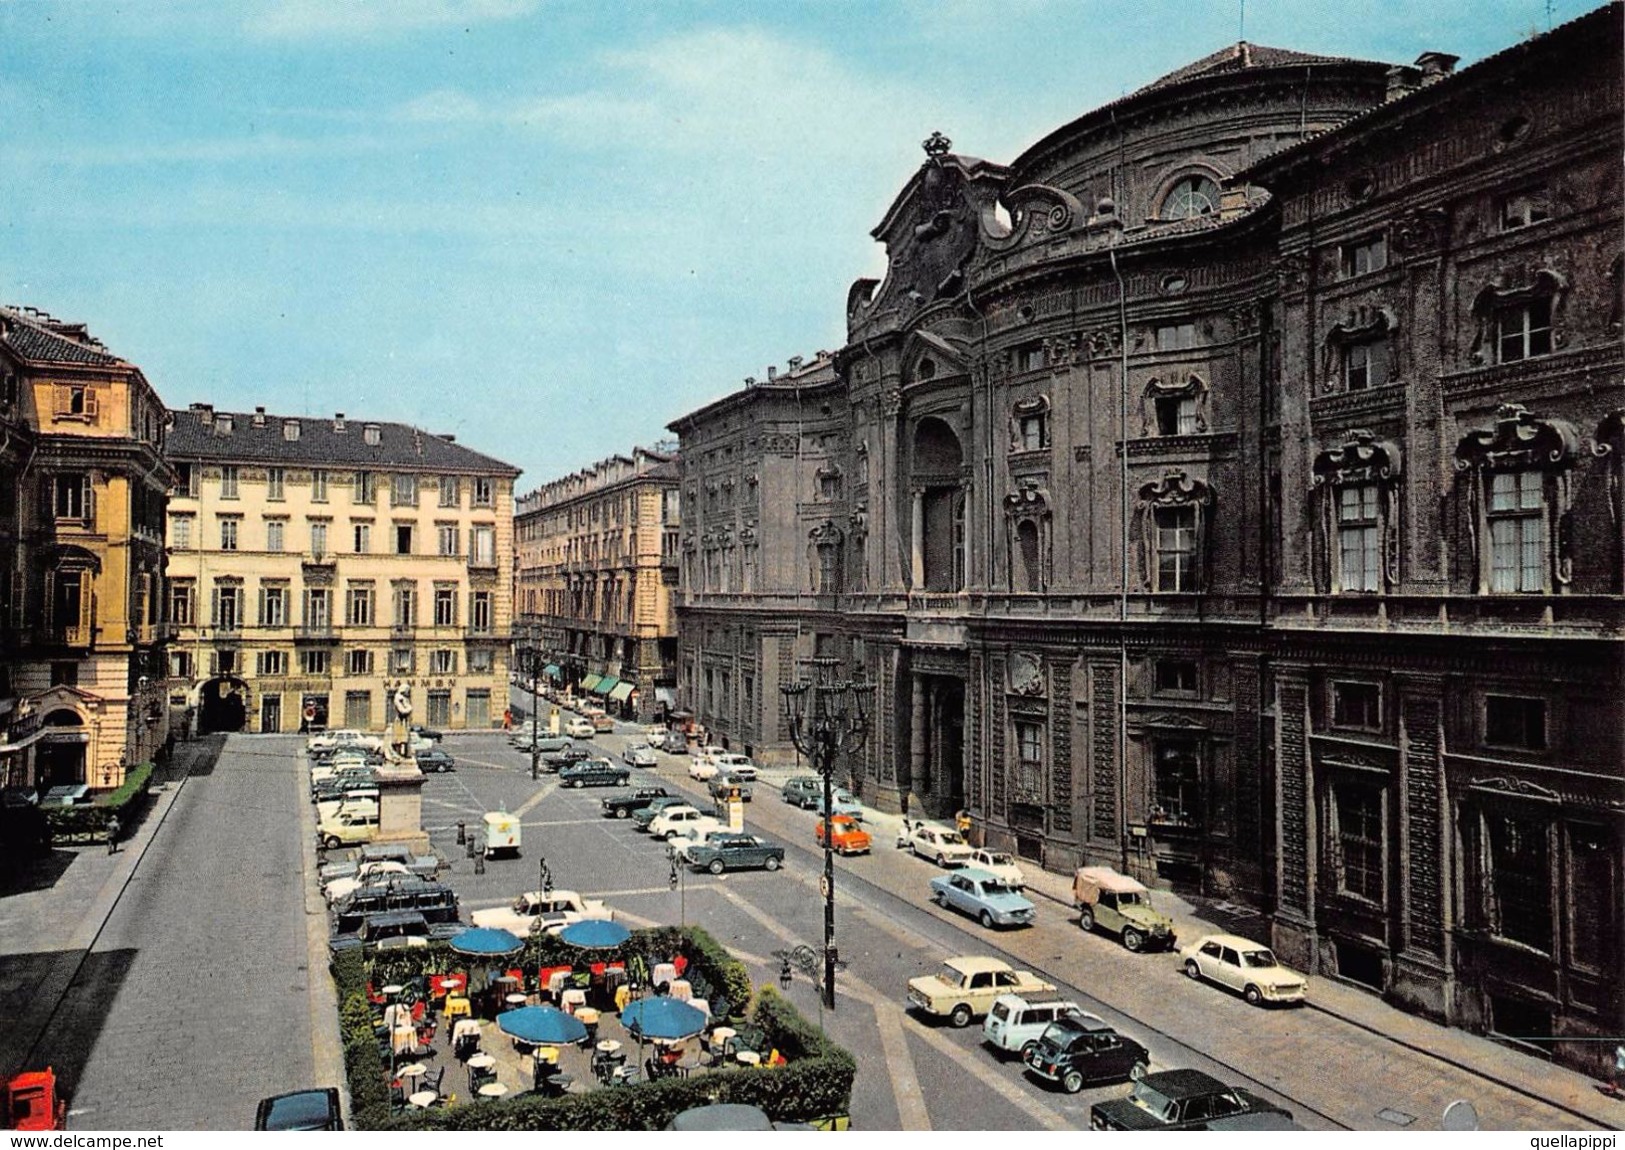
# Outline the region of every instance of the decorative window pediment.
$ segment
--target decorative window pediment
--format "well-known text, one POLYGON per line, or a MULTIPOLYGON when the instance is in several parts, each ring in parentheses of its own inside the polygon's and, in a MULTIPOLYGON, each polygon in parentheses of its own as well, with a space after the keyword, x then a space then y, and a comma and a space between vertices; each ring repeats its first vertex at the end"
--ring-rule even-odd
POLYGON ((1519 404, 1502 404, 1497 410, 1495 428, 1470 432, 1457 443, 1455 466, 1463 477, 1473 579, 1480 593, 1560 591, 1572 581, 1572 474, 1580 439, 1575 429, 1564 420, 1538 417, 1519 404))
POLYGON ((1539 268, 1531 272, 1505 273, 1493 280, 1474 297, 1472 311, 1477 324, 1470 357, 1475 364, 1510 362, 1548 353, 1563 342, 1558 324, 1569 287, 1567 277, 1551 268, 1539 268))
POLYGON ((826 519, 812 529, 809 533, 809 540, 816 546, 823 546, 827 545, 838 546, 844 537, 844 531, 831 520, 826 519))
POLYGON ((1353 429, 1343 444, 1319 452, 1313 464, 1314 485, 1397 480, 1401 473, 1401 451, 1392 441, 1379 439, 1368 429, 1353 429))
POLYGON ((1050 494, 1035 477, 1020 480, 1016 490, 1006 495, 1003 500, 1006 519, 1005 550, 1008 562, 1007 580, 1012 590, 1025 593, 1043 592, 1051 581, 1052 559, 1052 507, 1050 494))
POLYGON ((1012 405, 1009 426, 1012 452, 1035 451, 1047 449, 1050 445, 1050 401, 1048 395, 1040 394, 1016 402, 1012 405))
POLYGON ((1191 372, 1184 379, 1155 377, 1149 379, 1142 393, 1142 437, 1203 434, 1210 430, 1208 415, 1209 387, 1200 375, 1191 372))
POLYGON ((1470 432, 1461 439, 1456 450, 1456 468, 1463 471, 1475 468, 1500 469, 1537 468, 1549 470, 1571 468, 1575 459, 1580 438, 1574 428, 1563 420, 1543 418, 1532 414, 1522 404, 1503 404, 1497 410, 1495 428, 1470 432))
POLYGON ((1209 523, 1215 498, 1212 488, 1204 480, 1189 477, 1183 470, 1169 471, 1161 480, 1142 484, 1138 490, 1137 529, 1140 545, 1141 581, 1144 590, 1156 593, 1200 593, 1207 585, 1209 523))
POLYGON ((1365 429, 1354 429, 1343 443, 1321 451, 1314 460, 1312 490, 1315 495, 1317 542, 1313 558, 1315 584, 1322 593, 1377 592, 1394 589, 1399 581, 1399 483, 1402 467, 1400 448, 1365 429))
POLYGON ((1322 344, 1321 363, 1322 388, 1325 393, 1362 390, 1388 384, 1396 374, 1393 367, 1395 340, 1400 326, 1396 312, 1388 306, 1360 306, 1351 311, 1328 331, 1322 344))

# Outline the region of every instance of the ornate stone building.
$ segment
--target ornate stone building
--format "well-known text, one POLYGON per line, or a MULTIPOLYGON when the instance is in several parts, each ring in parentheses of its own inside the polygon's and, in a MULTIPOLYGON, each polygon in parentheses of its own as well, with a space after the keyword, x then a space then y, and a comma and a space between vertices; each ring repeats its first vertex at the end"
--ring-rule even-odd
POLYGON ((122 784, 126 768, 152 759, 169 735, 164 702, 164 506, 170 471, 163 457, 167 410, 139 368, 109 351, 83 324, 63 322, 35 309, 0 308, 0 560, 4 565, 0 599, 0 785, 35 788, 78 783, 102 790, 122 784))
POLYGON ((1620 7, 1614 4, 1460 71, 1438 52, 1402 68, 1238 44, 1053 131, 1007 166, 955 155, 941 136, 874 232, 889 254, 885 280, 857 282, 847 298, 849 340, 818 387, 753 387, 679 420, 687 488, 710 480, 703 444, 736 442, 751 467, 773 433, 793 435, 797 501, 812 495, 814 470, 839 477, 822 520, 777 506, 757 569, 795 562, 790 581, 735 591, 684 568, 683 644, 696 676, 721 673, 714 629, 734 626, 726 647, 759 667, 749 714, 685 679, 700 718, 772 755, 785 752, 773 682, 817 647, 860 664, 879 686, 874 734, 851 776, 873 802, 943 816, 968 808, 982 837, 1056 870, 1099 862, 1264 911, 1282 953, 1317 973, 1370 986, 1397 1003, 1586 1063, 1625 1023, 1619 973, 1625 952, 1625 545, 1622 473, 1620 7))
POLYGON ((676 577, 679 513, 676 459, 671 452, 637 447, 630 458, 618 455, 547 484, 518 499, 516 514, 516 597, 524 650, 520 670, 534 662, 540 676, 563 686, 599 695, 619 711, 651 719, 671 712, 675 705, 676 631, 670 588, 676 577))

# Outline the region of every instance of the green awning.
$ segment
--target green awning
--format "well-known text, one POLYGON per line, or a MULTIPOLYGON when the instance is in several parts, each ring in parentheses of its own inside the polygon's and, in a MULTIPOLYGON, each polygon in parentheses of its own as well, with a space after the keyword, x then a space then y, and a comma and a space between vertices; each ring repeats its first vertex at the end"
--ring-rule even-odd
POLYGON ((632 682, 623 680, 616 685, 610 693, 609 698, 614 701, 623 701, 629 698, 635 688, 632 682))
POLYGON ((613 676, 604 676, 591 688, 591 692, 602 695, 608 695, 615 686, 619 683, 619 679, 613 676))
POLYGON ((544 672, 546 676, 555 679, 561 678, 560 668, 555 664, 550 664, 545 667, 544 672))
POLYGON ((601 680, 601 676, 593 674, 587 674, 581 681, 579 685, 580 689, 584 691, 594 691, 601 680))

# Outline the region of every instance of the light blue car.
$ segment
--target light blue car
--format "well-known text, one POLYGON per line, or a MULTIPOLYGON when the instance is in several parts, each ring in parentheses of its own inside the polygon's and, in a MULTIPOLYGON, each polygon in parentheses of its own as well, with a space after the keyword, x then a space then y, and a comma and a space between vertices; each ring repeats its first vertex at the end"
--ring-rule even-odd
POLYGON ((931 879, 932 898, 941 906, 957 910, 978 919, 984 927, 1030 925, 1035 919, 1035 905, 1003 880, 988 871, 972 868, 965 868, 931 879))
MULTIPOLYGON (((831 793, 832 815, 848 815, 860 823, 863 818, 863 807, 851 793, 841 788, 834 788, 831 793)), ((817 792, 814 808, 821 816, 825 813, 823 795, 821 789, 817 792)))

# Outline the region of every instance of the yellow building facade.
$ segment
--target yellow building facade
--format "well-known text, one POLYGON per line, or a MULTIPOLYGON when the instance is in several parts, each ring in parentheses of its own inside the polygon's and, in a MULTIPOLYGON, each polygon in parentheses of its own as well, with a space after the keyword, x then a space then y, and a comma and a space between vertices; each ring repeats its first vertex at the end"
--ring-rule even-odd
POLYGON ((151 760, 169 736, 164 698, 163 541, 165 497, 172 476, 163 455, 167 411, 139 368, 110 352, 82 324, 65 322, 33 309, 0 308, 0 558, 6 572, 0 590, 0 785, 29 789, 82 784, 96 790, 118 787, 128 767, 151 760))
POLYGON ((506 706, 512 610, 514 468, 442 437, 400 424, 358 420, 218 411, 204 403, 175 415, 168 448, 179 474, 168 513, 168 610, 177 627, 168 665, 171 710, 192 731, 288 732, 342 726, 379 731, 396 716, 386 709, 399 687, 412 699, 412 720, 443 730, 500 727, 506 706))

